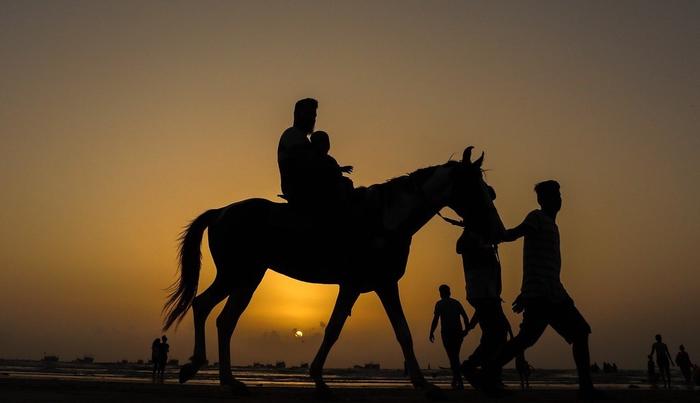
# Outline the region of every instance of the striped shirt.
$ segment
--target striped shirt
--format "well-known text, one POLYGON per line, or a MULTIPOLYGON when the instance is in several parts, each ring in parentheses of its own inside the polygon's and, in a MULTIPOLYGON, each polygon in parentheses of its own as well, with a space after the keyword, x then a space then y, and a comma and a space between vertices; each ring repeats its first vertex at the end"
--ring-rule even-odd
POLYGON ((545 298, 552 301, 571 300, 560 280, 561 263, 559 230, 555 221, 541 210, 533 210, 525 219, 523 223, 532 230, 525 236, 524 245, 523 268, 523 278, 521 290, 522 298, 545 298))

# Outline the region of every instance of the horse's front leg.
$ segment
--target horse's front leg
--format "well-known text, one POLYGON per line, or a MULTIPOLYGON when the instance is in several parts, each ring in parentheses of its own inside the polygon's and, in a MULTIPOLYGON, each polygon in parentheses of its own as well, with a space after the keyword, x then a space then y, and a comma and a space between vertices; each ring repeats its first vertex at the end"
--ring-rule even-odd
POLYGON ((412 384, 417 388, 425 389, 429 398, 442 400, 446 398, 443 392, 436 386, 426 380, 421 371, 414 352, 412 339, 409 327, 402 308, 397 283, 392 283, 378 289, 376 291, 388 316, 402 350, 412 384))
POLYGON ((310 367, 310 375, 316 386, 316 392, 319 397, 328 397, 330 394, 330 390, 323 380, 323 368, 329 352, 332 347, 337 340, 345 322, 348 316, 350 316, 351 310, 359 295, 357 290, 347 287, 341 285, 337 299, 330 319, 325 329, 324 337, 320 347, 310 367))

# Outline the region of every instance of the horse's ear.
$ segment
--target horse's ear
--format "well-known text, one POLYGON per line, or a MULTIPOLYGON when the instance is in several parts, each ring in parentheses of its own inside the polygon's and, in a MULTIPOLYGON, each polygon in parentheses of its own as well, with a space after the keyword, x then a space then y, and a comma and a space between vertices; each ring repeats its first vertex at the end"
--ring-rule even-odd
POLYGON ((466 165, 471 163, 471 155, 472 149, 475 147, 471 146, 469 146, 464 150, 462 158, 462 163, 466 165))
POLYGON ((483 151, 481 155, 481 156, 472 164, 478 168, 481 168, 481 166, 484 160, 485 153, 483 151))

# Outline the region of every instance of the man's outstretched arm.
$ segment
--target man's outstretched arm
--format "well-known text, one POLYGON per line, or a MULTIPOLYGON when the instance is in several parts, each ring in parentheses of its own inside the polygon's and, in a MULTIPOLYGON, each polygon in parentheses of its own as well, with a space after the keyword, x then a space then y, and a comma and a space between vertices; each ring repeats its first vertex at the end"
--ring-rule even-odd
POLYGON ((504 231, 501 241, 506 242, 511 242, 516 240, 527 235, 531 232, 533 228, 529 224, 523 223, 516 227, 508 230, 504 231))

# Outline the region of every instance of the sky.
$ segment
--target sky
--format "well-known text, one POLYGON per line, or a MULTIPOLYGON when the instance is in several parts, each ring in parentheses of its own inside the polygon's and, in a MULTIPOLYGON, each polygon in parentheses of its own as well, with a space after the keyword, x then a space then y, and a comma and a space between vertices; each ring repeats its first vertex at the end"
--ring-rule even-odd
MULTIPOLYGON (((88 353, 99 361, 149 359, 151 340, 160 335, 164 289, 175 279, 177 236, 187 222, 205 210, 250 197, 279 198, 276 146, 281 132, 291 125, 293 103, 304 96, 319 99, 317 127, 331 134, 331 152, 341 164, 355 165, 354 184, 368 185, 458 156, 468 144, 486 152, 486 179, 498 192, 496 204, 507 227, 514 227, 536 206, 533 184, 544 179, 560 180, 564 206, 558 218, 562 242, 562 281, 593 328, 591 347, 593 361, 613 361, 623 368, 643 368, 655 333, 662 333, 673 354, 683 342, 692 357, 700 355, 699 289, 700 191, 700 3, 692 1, 534 1, 524 1, 182 2, 0 1, 0 336, 0 358, 40 358, 45 352, 69 360, 88 353)), ((312 361, 338 287, 305 284, 269 271, 233 335, 232 360, 235 365, 284 360, 291 365, 312 361), (302 329, 304 337, 294 338, 294 329, 302 329)), ((459 229, 434 218, 414 237, 406 274, 398 284, 421 366, 448 366, 441 344, 427 341, 438 285, 446 283, 466 306, 461 259, 454 251, 459 229)), ((402 367, 401 351, 375 294, 362 294, 327 362, 330 368, 375 361, 386 367, 402 367)), ((507 308, 518 293, 522 276, 522 241, 501 245, 505 307, 515 330, 521 319, 507 308)), ((526 357, 538 368, 573 368, 569 346, 550 329, 526 357)), ((190 313, 177 330, 168 331, 172 357, 187 360, 194 344, 190 313)), ((216 272, 204 241, 200 291, 211 282, 216 272)), ((207 322, 208 359, 217 362, 215 323, 220 305, 207 322)), ((477 330, 464 340, 462 357, 476 347, 477 330)))

